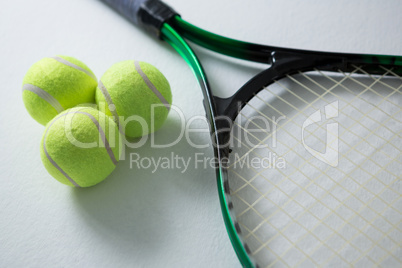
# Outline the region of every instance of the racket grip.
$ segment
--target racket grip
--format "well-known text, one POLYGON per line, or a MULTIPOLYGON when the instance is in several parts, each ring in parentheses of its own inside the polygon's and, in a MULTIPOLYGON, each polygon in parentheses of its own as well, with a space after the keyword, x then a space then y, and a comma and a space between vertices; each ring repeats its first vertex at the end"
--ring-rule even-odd
POLYGON ((178 13, 169 6, 163 2, 158 0, 102 0, 119 13, 136 25, 140 26, 144 28, 148 31, 160 38, 161 34, 160 30, 163 24, 178 14, 178 13))

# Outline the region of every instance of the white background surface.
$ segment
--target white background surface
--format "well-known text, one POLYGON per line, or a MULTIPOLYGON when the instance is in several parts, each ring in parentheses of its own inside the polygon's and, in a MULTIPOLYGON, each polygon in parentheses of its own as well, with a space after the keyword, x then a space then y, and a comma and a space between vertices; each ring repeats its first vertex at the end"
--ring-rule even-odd
MULTIPOLYGON (((21 96, 21 85, 23 77, 30 65, 44 57, 58 54, 74 56, 87 64, 99 78, 113 63, 123 60, 136 59, 152 63, 164 73, 171 84, 175 105, 181 108, 187 120, 196 115, 204 115, 201 93, 191 72, 184 62, 166 43, 156 42, 152 37, 133 26, 98 0, 71 0, 67 1, 45 0, 29 1, 3 1, 0 10, 1 86, 2 100, 0 122, 0 267, 184 267, 204 267, 208 266, 231 267, 240 266, 230 244, 221 216, 213 170, 191 167, 185 171, 177 169, 160 169, 153 173, 151 169, 132 169, 128 160, 120 162, 112 175, 104 182, 90 189, 74 189, 59 183, 50 176, 42 165, 39 154, 39 144, 44 128, 31 118, 25 110, 21 96)), ((228 0, 169 0, 168 3, 181 13, 183 18, 203 28, 224 35, 244 40, 273 45, 318 50, 402 55, 402 5, 400 1, 278 1, 256 0, 252 1, 228 0)), ((230 64, 211 54, 203 52, 199 54, 217 95, 225 96, 246 81, 257 69, 230 64)), ((127 151, 126 156, 133 152, 145 157, 170 156, 171 152, 183 157, 193 157, 196 152, 212 157, 212 149, 193 149, 184 138, 174 147, 163 149, 152 149, 149 142, 141 148, 127 151)), ((177 135, 180 122, 175 114, 170 114, 167 122, 154 138, 159 142, 173 141, 177 135)), ((199 143, 209 143, 207 134, 191 134, 192 141, 199 143)), ((206 125, 198 121, 195 125, 206 125)))

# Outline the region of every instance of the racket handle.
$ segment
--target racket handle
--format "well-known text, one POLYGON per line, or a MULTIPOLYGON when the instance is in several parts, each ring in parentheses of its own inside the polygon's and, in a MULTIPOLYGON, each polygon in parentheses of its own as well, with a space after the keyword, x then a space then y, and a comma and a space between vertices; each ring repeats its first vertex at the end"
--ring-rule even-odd
POLYGON ((160 38, 161 35, 160 30, 163 24, 173 17, 179 14, 172 9, 172 8, 163 2, 158 0, 101 0, 114 9, 133 23, 144 28, 148 31, 160 38))

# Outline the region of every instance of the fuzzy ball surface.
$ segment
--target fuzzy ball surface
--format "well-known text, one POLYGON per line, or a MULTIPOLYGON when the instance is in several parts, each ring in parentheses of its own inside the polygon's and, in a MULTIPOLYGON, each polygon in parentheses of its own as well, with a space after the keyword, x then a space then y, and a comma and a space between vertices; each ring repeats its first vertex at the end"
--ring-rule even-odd
POLYGON ((100 80, 96 92, 95 98, 99 109, 108 115, 113 117, 122 132, 128 137, 134 138, 143 136, 153 132, 159 129, 167 118, 172 102, 172 94, 169 83, 165 77, 157 68, 150 64, 145 62, 131 60, 127 60, 115 64, 106 71, 100 80))
POLYGON ((95 103, 95 92, 97 85, 97 79, 91 70, 82 62, 72 57, 66 56, 55 56, 44 58, 32 65, 27 72, 23 80, 22 91, 22 96, 25 107, 31 116, 40 124, 45 125, 57 115, 65 110, 84 103, 95 103))
POLYGON ((115 123, 110 117, 92 107, 76 107, 68 110, 61 113, 48 123, 43 135, 40 147, 41 158, 44 165, 47 170, 55 179, 64 184, 77 187, 87 187, 95 185, 104 180, 115 168, 119 160, 122 149, 122 139, 115 123))

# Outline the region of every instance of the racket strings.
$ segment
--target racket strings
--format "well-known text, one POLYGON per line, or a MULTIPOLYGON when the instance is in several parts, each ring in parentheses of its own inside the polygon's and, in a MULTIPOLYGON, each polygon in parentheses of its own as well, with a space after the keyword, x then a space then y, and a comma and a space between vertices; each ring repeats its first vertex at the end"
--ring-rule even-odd
MULTIPOLYGON (((261 227, 263 223, 267 222, 270 218, 274 217, 277 212, 281 211, 289 215, 285 210, 278 206, 276 211, 267 218, 264 218, 258 211, 254 209, 254 205, 260 201, 260 199, 265 198, 268 193, 264 193, 260 192, 254 186, 250 185, 253 189, 261 194, 261 198, 257 199, 253 204, 248 204, 245 200, 240 197, 242 196, 237 196, 239 199, 248 205, 249 209, 251 209, 260 216, 263 221, 252 230, 248 229, 247 226, 242 225, 242 227, 246 228, 248 233, 249 234, 245 236, 246 240, 250 235, 252 235, 261 242, 261 246, 254 251, 253 254, 257 253, 265 247, 271 240, 276 238, 276 235, 269 240, 265 242, 260 241, 256 235, 255 237, 255 232, 261 227)), ((311 232, 308 232, 313 236, 322 243, 325 243, 325 241, 321 241, 318 237, 311 232)), ((289 198, 289 202, 294 200, 294 197, 292 197, 283 192, 289 198)), ((321 222, 324 223, 318 217, 313 214, 311 215, 321 222)), ((246 181, 242 176, 235 172, 234 173, 242 179, 246 181)), ((241 213, 237 216, 242 216, 242 214, 246 213, 248 208, 241 213)), ((274 227, 278 231, 278 235, 282 234, 282 231, 274 227)), ((289 224, 282 229, 285 230, 291 226, 289 224)), ((310 231, 303 226, 299 226, 308 231, 310 231)), ((306 212, 303 212, 298 218, 302 216, 306 212)), ((277 184, 274 188, 278 188, 277 184)), ((328 224, 327 227, 332 228, 328 224)), ((297 242, 294 246, 297 247, 297 242)), ((261 175, 260 172, 256 174, 261 175)), ((296 201, 297 204, 302 205, 296 201)), ((265 176, 264 179, 268 179, 265 176)), ((283 206, 285 206, 289 203, 287 203, 283 206)), ((313 259, 312 261, 316 264, 318 263, 315 263, 313 259)), ((278 257, 283 257, 282 255, 278 257)), ((283 253, 286 254, 287 252, 283 253)), ((308 257, 308 255, 305 256, 308 257)), ((273 264, 276 262, 272 263, 273 264)))
MULTIPOLYGON (((295 107, 289 103, 285 100, 284 100, 279 96, 277 96, 277 98, 288 104, 290 106, 296 110, 298 110, 299 113, 303 113, 304 112, 303 110, 299 110, 295 107)), ((293 94, 299 98, 307 104, 308 106, 307 106, 303 109, 305 109, 309 108, 309 106, 310 105, 313 107, 314 107, 313 103, 311 104, 308 104, 305 100, 302 99, 290 90, 284 87, 289 92, 293 94)), ((263 100, 257 95, 256 97, 263 101, 266 105, 271 107, 272 108, 277 112, 279 112, 279 111, 263 100)), ((254 108, 254 110, 263 116, 266 116, 257 110, 257 109, 250 105, 250 106, 254 108)), ((271 137, 271 135, 270 135, 266 137, 267 139, 271 137)), ((283 87, 279 82, 275 82, 277 83, 283 87)), ((326 91, 329 92, 330 92, 331 88, 326 91)), ((357 122, 359 121, 355 120, 356 123, 359 123, 357 122)), ((280 114, 283 116, 284 116, 284 114, 280 114)), ((336 84, 339 85, 339 83, 336 84)), ((378 120, 377 123, 379 123, 378 120)), ((264 141, 265 140, 261 141, 264 142, 264 141)), ((296 79, 295 81, 297 81, 296 79)), ((321 97, 320 95, 319 97, 321 97)))
MULTIPOLYGON (((367 117, 374 121, 378 124, 378 128, 385 128, 391 131, 387 126, 386 124, 380 122, 373 118, 369 116, 369 113, 377 109, 384 113, 388 115, 389 116, 388 120, 392 118, 400 123, 400 122, 395 115, 396 114, 392 115, 389 114, 385 111, 379 108, 374 106, 371 110, 356 120, 352 118, 350 119, 354 120, 355 124, 358 124, 360 119, 367 117)), ((389 100, 390 96, 391 96, 397 92, 402 88, 402 84, 398 89, 392 88, 393 92, 388 95, 389 96, 384 97, 378 105, 382 104, 382 102, 387 101, 389 100)), ((395 146, 375 133, 375 131, 371 131, 372 135, 376 135, 378 138, 382 139, 390 144, 390 145, 395 146)), ((353 105, 353 99, 352 102, 348 102, 348 105, 352 106, 352 107, 356 109, 358 108, 353 105)), ((345 74, 345 77, 350 77, 350 79, 356 82, 359 82, 356 80, 349 76, 350 75, 345 74)), ((341 96, 337 96, 335 93, 334 96, 346 102, 341 96)), ((332 80, 330 77, 321 72, 320 73, 332 80)), ((362 125, 366 130, 370 131, 365 125, 362 125)), ((376 79, 376 82, 382 81, 380 79, 376 79)), ((341 87, 343 87, 350 92, 348 88, 343 86, 341 87)), ((390 101, 393 105, 397 105, 396 104, 390 101)), ((371 89, 368 86, 366 90, 371 89)), ((385 82, 381 84, 385 85, 385 82)), ((358 133, 354 135, 358 136, 358 133)), ((358 95, 365 93, 363 92, 358 95)), ((394 147, 397 149, 399 148, 394 147)), ((347 131, 346 129, 345 132, 347 131)))
MULTIPOLYGON (((381 102, 372 108, 368 113, 364 114, 361 118, 367 117, 376 122, 379 126, 390 130, 387 125, 380 122, 374 118, 369 115, 370 112, 377 109, 400 123, 395 114, 389 114, 378 106, 387 100, 392 105, 399 106, 391 101, 390 97, 395 94, 401 90, 402 86, 401 84, 398 88, 393 88, 385 83, 381 82, 385 75, 389 75, 390 71, 388 71, 382 76, 377 79, 371 76, 375 81, 372 85, 375 83, 381 83, 381 85, 387 85, 392 91, 388 96, 383 97, 374 90, 369 85, 365 90, 358 94, 355 98, 358 98, 368 90, 382 98, 381 102)), ((346 77, 360 85, 363 86, 365 85, 361 83, 358 80, 347 74, 342 72, 346 77)), ((347 104, 351 106, 355 109, 359 109, 353 105, 354 99, 347 104)), ((318 72, 332 81, 331 77, 320 71, 318 72)), ((335 94, 332 94, 341 100, 347 102, 342 97, 335 94)), ((348 88, 341 84, 340 84, 344 89, 352 93, 348 88)), ((356 66, 356 71, 360 70, 362 69, 356 66)), ((362 124, 362 126, 368 130, 366 126, 362 124)), ((380 138, 377 134, 373 132, 373 134, 380 138)), ((356 119, 354 123, 359 123, 356 119)), ((307 78, 309 76, 304 76, 307 78)))
MULTIPOLYGON (((347 101, 340 96, 335 95, 337 94, 332 93, 332 89, 337 86, 341 86, 350 92, 350 90, 341 83, 346 79, 349 78, 355 82, 358 82, 358 80, 354 79, 349 75, 343 74, 345 75, 344 79, 338 82, 322 72, 315 70, 324 76, 332 81, 337 82, 332 88, 326 89, 320 84, 315 81, 308 76, 301 72, 300 73, 306 78, 313 82, 318 86, 325 90, 325 94, 321 95, 321 96, 315 93, 319 99, 324 99, 323 96, 329 93, 333 95, 346 103, 356 109, 358 108, 353 105, 354 98, 352 101, 347 101)), ((355 123, 359 123, 358 119, 359 120, 362 118, 367 117, 371 119, 380 125, 378 127, 386 127, 386 125, 382 124, 373 118, 369 116, 369 112, 370 112, 378 108, 374 107, 373 106, 372 110, 367 113, 362 115, 361 118, 355 119, 351 118, 355 123)), ((285 87, 278 81, 275 82, 285 89, 290 93, 299 98, 303 101, 308 105, 310 105, 291 90, 285 87)), ((305 88, 311 91, 310 89, 291 76, 287 77, 305 88)), ((393 88, 393 92, 384 98, 383 98, 381 102, 385 101, 393 94, 399 90, 402 86, 397 89, 393 88)), ((290 106, 291 106, 300 113, 304 112, 303 110, 299 110, 295 107, 279 96, 277 98, 282 100, 290 106)), ((355 98, 359 98, 362 94, 372 88, 369 86, 362 92, 355 96, 355 98)), ((375 80, 373 84, 379 81, 381 77, 375 80)), ((355 72, 362 68, 356 67, 355 72)), ((366 126, 362 125, 365 129, 370 131, 366 126)), ((382 138, 373 132, 371 133, 375 135, 380 138, 382 138)), ((311 106, 315 108, 314 103, 311 103, 311 106)), ((387 114, 391 117, 394 115, 387 114)), ((269 103, 264 102, 269 106, 269 103)), ((364 85, 363 84, 359 82, 360 85, 364 85)), ((330 103, 327 101, 328 105, 330 103)), ((305 109, 309 107, 307 106, 305 109)), ((385 113, 384 111, 380 109, 382 111, 385 113)), ((260 97, 256 96, 261 99, 260 97)), ((342 135, 339 136, 342 137, 342 135)))
MULTIPOLYGON (((256 174, 249 180, 251 181, 258 176, 262 176, 266 179, 268 179, 263 176, 262 172, 256 172, 256 174)), ((237 189, 237 191, 232 193, 232 194, 236 194, 236 192, 244 188, 245 184, 244 186, 237 189)), ((248 132, 246 129, 242 128, 239 124, 239 128, 240 127, 249 134, 252 135, 252 133, 248 132)), ((263 158, 264 157, 257 153, 256 156, 259 157, 263 158)), ((371 179, 374 179, 376 174, 374 174, 371 179)), ((327 192, 328 194, 331 192, 324 190, 326 189, 321 189, 327 192)), ((333 181, 338 185, 339 185, 339 182, 333 181)), ((291 200, 295 199, 293 198, 289 196, 290 200, 291 200)), ((311 184, 315 181, 314 178, 310 184, 311 184)), ((382 199, 377 195, 374 196, 378 198, 382 199)), ((242 144, 246 147, 248 146, 246 144, 242 144)), ((238 141, 241 141, 236 138, 234 138, 238 141)), ((282 175, 286 175, 285 174, 281 172, 282 175)), ((288 147, 290 151, 292 149, 288 147)), ((316 177, 317 180, 320 177, 316 177)), ((387 187, 390 187, 386 185, 384 185, 387 187)), ((343 189, 346 191, 347 191, 347 189, 343 189)), ((347 175, 349 174, 345 174, 343 175, 347 175)), ((308 162, 307 160, 305 163, 308 162)), ((268 149, 270 148, 268 147, 267 147, 268 149)), ((235 174, 238 175, 238 173, 235 174)), ((364 185, 361 186, 364 187, 364 185)), ((301 192, 302 191, 298 192, 301 193, 301 192)), ((244 210, 243 213, 245 212, 244 210)), ((323 173, 325 173, 324 171, 323 173)), ((292 175, 291 173, 290 175, 292 175)), ((305 173, 304 175, 306 175, 305 173)), ((371 175, 370 173, 369 175, 371 175)), ((297 184, 296 182, 295 184, 297 184)), ((307 186, 309 186, 308 184, 307 186)), ((367 188, 366 190, 368 190, 367 188)), ((353 192, 352 194, 354 194, 353 192)))
MULTIPOLYGON (((382 139, 390 144, 390 145, 394 146, 396 145, 394 145, 376 134, 375 131, 373 131, 369 130, 366 126, 363 125, 363 126, 366 130, 371 131, 370 135, 376 135, 377 137, 382 139)), ((369 117, 368 114, 370 111, 367 113, 362 115, 361 118, 355 119, 351 118, 353 121, 354 119, 355 124, 358 124, 360 119, 364 118, 365 117, 369 117)), ((376 128, 380 128, 382 127, 386 128, 386 125, 376 120, 372 119, 374 121, 378 124, 378 127, 376 128)), ((382 102, 386 100, 399 89, 394 89, 394 91, 389 95, 382 99, 382 102)), ((267 120, 271 120, 270 119, 260 112, 254 107, 251 105, 250 105, 256 112, 261 114, 262 116, 266 117, 267 120)), ((305 114, 304 111, 305 110, 299 110, 295 107, 293 105, 289 104, 293 108, 299 112, 297 113, 301 113, 305 114)), ((262 101, 268 106, 272 107, 273 108, 270 104, 266 102, 261 98, 257 95, 255 96, 260 99, 262 101)), ((290 89, 283 87, 284 86, 277 81, 276 83, 280 85, 288 91, 293 94, 294 94, 290 89)), ((318 138, 313 132, 309 131, 306 131, 313 135, 317 138, 318 138)), ((342 100, 343 100, 341 96, 337 96, 336 94, 332 94, 335 96, 342 100)), ((286 103, 288 103, 279 96, 277 98, 282 100, 286 103)), ((294 81, 298 82, 300 84, 298 81, 291 77, 288 77, 294 81)), ((306 101, 305 103, 309 105, 310 105, 315 108, 313 104, 315 103, 308 104, 306 101)), ((270 138, 272 134, 268 134, 266 138, 270 138)), ((388 115, 391 116, 387 119, 393 118, 394 115, 388 115)), ((376 108, 377 107, 373 107, 371 111, 375 110, 376 108)), ((366 155, 362 155, 365 157, 368 159, 368 156, 366 155)), ((259 142, 262 143, 266 140, 263 140, 259 142)), ((340 136, 340 139, 342 139, 342 133, 340 136)), ((310 78, 304 74, 302 74, 306 77, 310 78)), ((350 103, 352 102, 348 102, 348 105, 352 104, 350 103)), ((337 83, 338 86, 341 83, 337 83)), ((349 160, 353 162, 351 159, 347 159, 349 160)), ((329 144, 329 148, 331 145, 332 144, 329 144)), ((326 91, 329 92, 330 89, 326 91)), ((274 110, 278 112, 280 111, 276 110, 274 110)), ((284 114, 280 114, 283 116, 284 116, 284 114)), ((329 132, 331 134, 335 134, 330 132, 329 132)), ((314 81, 315 82, 316 81, 312 80, 310 81, 314 81)), ((368 86, 366 90, 369 88, 368 86)), ((323 142, 325 141, 320 140, 323 142)), ((354 145, 357 146, 358 144, 354 145)), ((371 146, 370 144, 367 145, 371 146)), ((397 149, 399 148, 394 147, 397 149)), ((385 155, 388 156, 389 158, 389 155, 385 155)), ((321 74, 323 73, 321 72, 320 72, 321 74)), ((330 78, 327 76, 326 76, 326 77, 330 78)), ((378 79, 375 80, 378 81, 378 79)), ((301 84, 301 85, 305 86, 302 84, 301 84)), ((322 126, 323 125, 319 126, 322 127, 322 126)), ((356 134, 355 134, 356 136, 358 135, 356 134)), ((352 149, 354 149, 353 146, 352 149)), ((374 164, 376 164, 375 161, 374 164)), ((400 88, 402 87, 401 85, 400 88)), ((345 132, 347 131, 346 129, 345 132)))
MULTIPOLYGON (((367 137, 371 135, 375 135, 376 137, 381 139, 390 144, 399 150, 398 148, 397 148, 387 140, 381 137, 374 132, 380 128, 386 128, 389 130, 386 126, 386 124, 380 122, 370 117, 368 114, 373 111, 379 108, 373 106, 371 110, 364 114, 359 118, 355 119, 353 118, 349 118, 354 121, 353 125, 349 127, 349 129, 358 124, 362 119, 367 117, 374 121, 378 124, 377 128, 373 130, 368 129, 366 126, 361 124, 361 126, 371 133, 367 137)), ((363 138, 360 142, 356 143, 349 151, 349 152, 355 149, 358 145, 367 140, 363 138)), ((393 92, 384 98, 382 100, 380 104, 388 99, 388 98, 397 91, 393 91, 393 92)), ((342 138, 343 134, 349 130, 345 128, 344 132, 339 135, 339 139, 344 142, 346 142, 342 138)), ((348 101, 346 106, 351 106, 355 109, 358 108, 351 104, 354 100, 348 101)), ((380 110, 389 116, 385 123, 395 116, 394 115, 390 115, 384 112, 383 110, 379 109, 380 110)), ((346 102, 346 100, 340 96, 336 95, 337 94, 331 93, 336 97, 341 100, 346 102)), ((361 151, 356 151, 361 154, 368 160, 370 159, 368 155, 364 155, 361 151)), ((304 85, 300 83, 295 78, 289 77, 291 79, 301 85, 304 86, 304 85)), ((352 159, 348 158, 346 153, 344 157, 350 161, 355 164, 352 159)), ((358 134, 351 132, 353 134, 357 137, 362 138, 358 134)), ((307 131, 314 136, 319 139, 313 132, 307 131)), ((312 81, 316 82, 304 74, 303 75, 312 81)), ((369 143, 366 144, 373 148, 376 148, 369 143)), ((380 152, 384 154, 389 157, 391 157, 382 151, 380 152)), ((331 144, 327 145, 332 149, 331 144)), ((364 93, 364 91, 358 94, 360 95, 364 93)), ((342 86, 347 90, 349 88, 342 86)), ((378 165, 375 161, 373 164, 378 165)), ((284 88, 289 91, 291 89, 284 88)), ((320 140, 322 143, 326 141, 320 140)), ((366 90, 367 90, 371 87, 367 87, 366 90)), ((397 137, 395 134, 393 138, 397 137)), ((337 85, 341 85, 339 82, 337 85)), ((311 106, 315 108, 313 104, 311 106)), ((302 110, 297 112, 303 112, 302 110)), ((334 134, 329 131, 330 134, 334 134)), ((395 176, 397 174, 391 174, 395 176)), ((378 80, 376 78, 376 83, 378 80)), ((323 124, 319 126, 322 127, 323 124)), ((360 96, 356 96, 356 98, 360 96)), ((402 86, 398 87, 401 88, 402 86)))
MULTIPOLYGON (((251 135, 256 138, 254 135, 243 128, 235 122, 235 124, 236 124, 241 128, 247 132, 251 135)), ((231 167, 236 164, 236 163, 242 159, 243 158, 239 158, 238 161, 237 161, 231 165, 231 167)), ((288 134, 290 135, 295 139, 297 140, 297 138, 296 138, 289 133, 288 134)), ((259 145, 264 142, 260 140, 259 141, 259 145)), ((255 108, 251 105, 249 106, 253 108, 254 110, 255 108)), ((271 120, 267 117, 266 118, 267 120, 271 120)), ((268 134, 267 137, 268 137, 271 135, 267 133, 268 134)), ((244 158, 247 154, 244 154, 246 155, 243 155, 244 158)), ((259 113, 259 111, 257 110, 255 111, 259 113)), ((314 135, 314 133, 310 132, 310 133, 314 135)), ((290 151, 292 149, 288 147, 290 151)), ((353 162, 351 159, 347 159, 349 160, 353 162)), ((250 118, 248 118, 245 116, 248 120, 250 118)), ((248 150, 250 151, 253 149, 248 150)), ((261 130, 263 129, 261 128, 260 128, 261 130)), ((365 157, 367 157, 366 154, 365 157)), ((307 163, 307 162, 308 161, 304 162, 307 163)), ((253 123, 252 120, 251 122, 253 123)), ((261 99, 260 97, 259 99, 261 99)), ((269 105, 268 103, 267 105, 269 105)), ((299 112, 301 112, 300 110, 299 112)), ((258 125, 257 127, 259 127, 258 125)), ((347 175, 346 173, 345 175, 347 175)), ((395 175, 394 173, 393 175, 395 175)))
MULTIPOLYGON (((245 237, 247 238, 248 236, 253 234, 261 225, 261 222, 260 224, 256 226, 254 230, 246 230, 250 233, 245 237)), ((295 195, 297 196, 292 197, 288 195, 287 196, 289 199, 288 203, 296 198, 302 191, 300 191, 300 192, 295 195)), ((242 179, 248 184, 250 184, 249 182, 236 172, 234 170, 234 174, 242 179)), ((249 208, 253 209, 254 204, 259 202, 259 198, 252 204, 248 204, 249 208)), ((270 194, 268 193, 263 193, 259 192, 261 196, 260 198, 266 198, 267 194, 270 194)), ((275 212, 272 214, 267 218, 263 219, 264 221, 268 221, 270 218, 275 216, 275 212)), ((264 179, 268 180, 267 178, 263 176, 260 172, 256 172, 256 175, 253 177, 260 176, 264 177, 264 179)), ((259 252, 262 248, 268 241, 266 243, 262 244, 262 246, 253 252, 255 253, 259 252)), ((248 208, 241 213, 237 215, 239 216, 243 216, 242 215, 247 212, 248 208)), ((244 187, 242 187, 232 194, 236 195, 238 193, 235 193, 243 188, 244 187)), ((338 215, 338 216, 342 218, 342 216, 337 214, 335 209, 334 213, 338 215)), ((249 186, 253 187, 258 193, 258 189, 257 189, 251 185, 249 186)), ((304 212, 297 218, 299 218, 306 212, 304 212)), ((318 220, 319 220, 315 215, 311 215, 314 217, 318 220)), ((255 156, 262 157, 261 155, 257 154, 255 156)), ((381 216, 382 215, 378 214, 377 218, 381 216)), ((278 188, 278 185, 275 185, 275 188, 278 188)), ((329 190, 328 192, 327 190, 327 194, 330 194, 329 190)), ((320 203, 325 206, 325 204, 321 202, 320 203)), ((241 200, 246 203, 248 203, 244 200, 241 200)), ((332 230, 336 232, 339 230, 332 230)), ((282 206, 286 206, 288 204, 286 204, 282 206)), ((360 232, 360 233, 364 235, 364 233, 360 232)), ((252 178, 250 181, 254 180, 252 178)), ((345 219, 347 221, 351 221, 346 219, 345 219)), ((369 222, 367 225, 371 224, 369 222)), ((328 226, 326 226, 330 228, 332 227, 328 226)), ((368 236, 367 238, 371 240, 368 236)), ((288 226, 284 228, 290 227, 288 226)), ((301 187, 300 185, 297 186, 301 187)), ((325 189, 321 189, 324 190, 325 192, 325 189)), ((301 205, 300 203, 297 204, 301 205)), ((275 211, 278 212, 279 210, 275 211)), ((382 232, 379 230, 378 230, 378 231, 382 232)), ((390 239, 392 239, 391 236, 390 239)))
MULTIPOLYGON (((238 196, 238 198, 248 205, 249 209, 252 209, 261 216, 265 223, 266 222, 271 218, 274 217, 277 212, 279 212, 279 210, 278 210, 272 214, 267 218, 264 218, 253 208, 255 204, 259 202, 261 200, 257 199, 253 204, 248 204, 245 200, 238 196)), ((261 195, 260 199, 262 198, 266 198, 267 194, 270 194, 268 193, 262 193, 260 192, 254 187, 243 177, 241 175, 234 171, 234 174, 242 179, 256 191, 261 195)), ((253 235, 263 222, 262 222, 254 228, 254 230, 247 229, 248 235, 245 236, 245 238, 248 238, 248 236, 253 235)), ((288 195, 289 201, 285 204, 282 207, 287 205, 290 201, 294 201, 294 200, 302 191, 301 191, 295 195, 297 196, 292 197, 288 195)), ((259 252, 266 244, 270 242, 271 241, 266 241, 268 242, 262 243, 261 247, 255 250, 254 254, 259 252)), ((376 219, 381 216, 378 212, 377 218, 375 218, 370 222, 369 222, 365 225, 368 226, 376 219)), ((346 220, 345 222, 340 228, 347 224, 351 220, 349 219, 343 219, 346 220)), ((246 209, 241 213, 236 216, 241 216, 245 213, 246 213, 248 209, 246 209)), ((315 216, 313 213, 312 216, 316 218, 318 220, 320 220, 320 224, 326 224, 315 216)), ((307 211, 305 211, 294 220, 297 220, 302 216, 307 211)), ((258 172, 256 172, 256 176, 260 175, 264 177, 264 179, 268 179, 258 172)), ((237 195, 237 191, 241 190, 243 187, 242 187, 235 192, 231 194, 233 195, 237 195)), ((334 213, 338 216, 342 218, 342 216, 337 213, 335 208, 334 213)), ((327 226, 331 229, 336 233, 340 230, 335 230, 331 228, 331 227, 327 225, 327 226)), ((361 233, 360 234, 364 235, 363 231, 357 230, 361 233)), ((286 230, 290 225, 290 224, 283 229, 286 230)), ((396 243, 398 243, 390 237, 388 237, 392 240, 396 243)), ((278 188, 278 185, 275 185, 275 188, 278 188)), ((327 191, 327 195, 331 192, 327 191)), ((325 204, 321 202, 320 203, 325 206, 325 204)), ((278 230, 277 229, 278 233, 282 233, 278 230)), ((261 156, 257 154, 257 156, 261 157, 263 156, 261 156)), ((300 205, 302 205, 300 203, 296 202, 300 205)), ((371 240, 369 236, 367 238, 371 240)), ((326 241, 320 241, 323 243, 326 241)), ((275 238, 274 236, 271 240, 275 238)), ((330 236, 327 240, 331 238, 330 236)), ((385 234, 383 235, 387 235, 389 234, 385 234)), ((353 236, 351 240, 354 238, 353 236)), ((330 209, 329 207, 326 208, 330 209)), ((243 226, 246 228, 248 227, 243 226)), ((355 249, 359 250, 358 248, 355 249)))
MULTIPOLYGON (((249 134, 253 135, 250 133, 249 133, 249 134)), ((255 136, 254 135, 254 137, 255 137, 255 136)))
MULTIPOLYGON (((340 72, 341 79, 317 70, 314 75, 301 73, 287 77, 285 81, 276 81, 274 90, 271 85, 263 91, 267 94, 258 93, 242 111, 235 123, 233 134, 236 128, 254 139, 258 144, 246 144, 241 137, 233 136, 234 140, 239 144, 242 150, 236 149, 231 155, 233 162, 228 170, 229 183, 236 216, 243 232, 243 238, 260 264, 264 266, 273 266, 279 263, 286 266, 304 266, 310 264, 322 266, 340 263, 351 265, 360 264, 379 265, 386 260, 401 264, 401 257, 396 253, 400 246, 401 230, 400 181, 396 165, 401 163, 400 130, 400 110, 402 79, 389 69, 384 69, 383 76, 372 76, 356 65, 355 71, 347 74, 340 72), (336 100, 342 103, 338 116, 350 118, 351 114, 357 116, 344 125, 339 135, 325 128, 327 122, 319 122, 312 128, 304 129, 311 139, 318 143, 324 144, 334 139, 325 139, 317 132, 324 130, 330 135, 337 137, 340 144, 339 168, 334 172, 332 167, 318 162, 314 154, 305 154, 296 146, 300 144, 300 136, 294 134, 294 130, 302 128, 301 122, 311 113, 311 109, 317 110, 324 105, 331 105, 336 100), (276 145, 283 148, 276 151, 278 156, 291 159, 295 157, 297 161, 285 161, 289 168, 285 170, 269 168, 263 169, 248 166, 240 169, 235 166, 251 155, 264 160, 263 149, 273 151, 266 142, 275 135, 267 131, 254 120, 255 115, 260 115, 271 123, 276 123, 267 115, 272 114, 286 116, 286 121, 277 128, 275 132, 287 137, 276 145), (388 75, 392 75, 400 81, 394 85, 387 83, 388 75), (361 75, 354 76, 356 72, 365 73, 364 79, 371 78, 371 83, 360 81, 361 75), (251 124, 262 132, 255 135, 248 128, 251 124), (350 81, 361 88, 356 92, 350 89, 350 81), (380 94, 377 88, 380 85, 388 90, 385 95, 380 94), (346 138, 358 139, 350 145, 346 138), (386 119, 376 119, 379 113, 386 119), (333 84, 323 83, 322 77, 333 84), (374 249, 382 254, 371 254, 374 249), (319 233, 323 231, 326 235, 322 237, 319 233), (272 99, 281 104, 276 106, 272 99), (360 136, 358 131, 363 131, 364 135, 360 136), (241 156, 236 155, 237 151, 241 151, 241 156), (358 254, 345 254, 356 251, 358 254), (394 216, 387 218, 388 213, 394 216), (264 106, 256 104, 256 100, 264 106)), ((326 149, 336 150, 337 143, 326 144, 326 149)))

